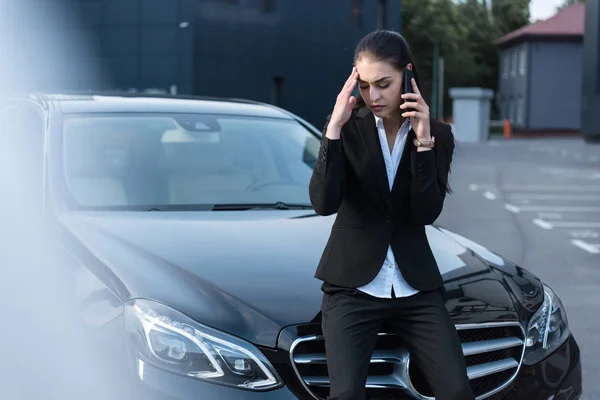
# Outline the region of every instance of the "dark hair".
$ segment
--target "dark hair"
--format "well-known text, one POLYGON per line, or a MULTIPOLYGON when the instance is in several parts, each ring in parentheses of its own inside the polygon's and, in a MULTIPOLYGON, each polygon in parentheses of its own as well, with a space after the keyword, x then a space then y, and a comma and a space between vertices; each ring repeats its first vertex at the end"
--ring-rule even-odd
MULTIPOLYGON (((422 83, 409 46, 407 42, 403 36, 397 32, 386 30, 377 30, 368 34, 359 41, 355 50, 354 61, 355 64, 362 57, 367 57, 375 61, 382 61, 390 64, 399 71, 403 71, 409 63, 412 64, 412 69, 417 85, 422 89, 422 83)), ((448 177, 455 147, 453 132, 448 135, 440 135, 436 136, 436 160, 438 176, 438 184, 441 190, 445 193, 451 193, 451 189, 448 183, 448 177)), ((357 108, 365 106, 364 99, 359 94, 355 107, 357 108)), ((422 95, 426 100, 425 95, 421 89, 422 95)))
MULTIPOLYGON (((412 69, 418 86, 421 87, 420 77, 411 53, 409 45, 403 36, 397 32, 388 30, 377 30, 368 34, 361 39, 357 45, 354 56, 355 65, 359 58, 364 57, 368 57, 375 61, 383 61, 390 64, 399 71, 403 71, 409 63, 414 67, 412 69)), ((356 107, 360 107, 364 105, 364 100, 358 95, 356 107)))

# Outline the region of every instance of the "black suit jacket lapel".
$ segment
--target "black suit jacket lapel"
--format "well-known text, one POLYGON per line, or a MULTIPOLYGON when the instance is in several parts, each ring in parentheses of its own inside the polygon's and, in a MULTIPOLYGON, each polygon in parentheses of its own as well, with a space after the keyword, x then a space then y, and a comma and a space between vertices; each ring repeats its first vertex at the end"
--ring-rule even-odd
POLYGON ((416 149, 413 145, 413 141, 416 135, 412 127, 407 134, 401 158, 392 187, 392 199, 396 205, 397 203, 397 199, 402 197, 409 188, 410 187, 411 171, 411 166, 412 152, 416 151, 416 149))
POLYGON ((386 205, 390 208, 392 204, 391 197, 385 164, 383 157, 383 152, 378 134, 374 116, 366 106, 357 112, 357 119, 355 122, 359 131, 359 135, 366 149, 368 159, 374 172, 375 178, 386 205))

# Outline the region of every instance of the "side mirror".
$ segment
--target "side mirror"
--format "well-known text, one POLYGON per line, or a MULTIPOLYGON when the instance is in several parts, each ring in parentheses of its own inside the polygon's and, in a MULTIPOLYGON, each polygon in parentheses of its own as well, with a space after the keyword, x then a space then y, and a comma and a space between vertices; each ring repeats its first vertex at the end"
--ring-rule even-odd
POLYGON ((314 168, 317 160, 320 147, 320 141, 314 137, 310 136, 306 138, 305 143, 303 155, 303 162, 312 168, 314 168))

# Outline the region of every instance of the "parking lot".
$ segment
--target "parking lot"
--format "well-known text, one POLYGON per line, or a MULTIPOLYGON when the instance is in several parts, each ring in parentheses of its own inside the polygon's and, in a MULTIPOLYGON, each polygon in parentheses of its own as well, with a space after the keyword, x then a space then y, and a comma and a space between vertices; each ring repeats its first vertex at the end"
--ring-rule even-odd
POLYGON ((451 183, 454 193, 448 197, 444 210, 437 222, 482 244, 533 272, 557 290, 567 309, 570 326, 581 347, 584 378, 584 400, 600 399, 600 385, 596 385, 595 380, 600 374, 600 342, 598 338, 600 325, 600 145, 585 144, 581 139, 522 139, 506 141, 500 139, 482 143, 457 143, 451 183))

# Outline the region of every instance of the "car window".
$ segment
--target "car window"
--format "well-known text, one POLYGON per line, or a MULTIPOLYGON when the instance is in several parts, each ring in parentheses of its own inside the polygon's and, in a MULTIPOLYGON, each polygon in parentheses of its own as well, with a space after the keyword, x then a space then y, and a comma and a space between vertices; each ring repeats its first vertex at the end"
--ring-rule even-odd
POLYGON ((191 205, 255 203, 260 204, 279 202, 308 204, 308 185, 319 147, 319 139, 296 121, 280 119, 224 115, 188 114, 164 114, 130 115, 78 115, 67 118, 63 124, 62 160, 65 180, 70 196, 79 207, 115 208, 163 205, 191 205))

